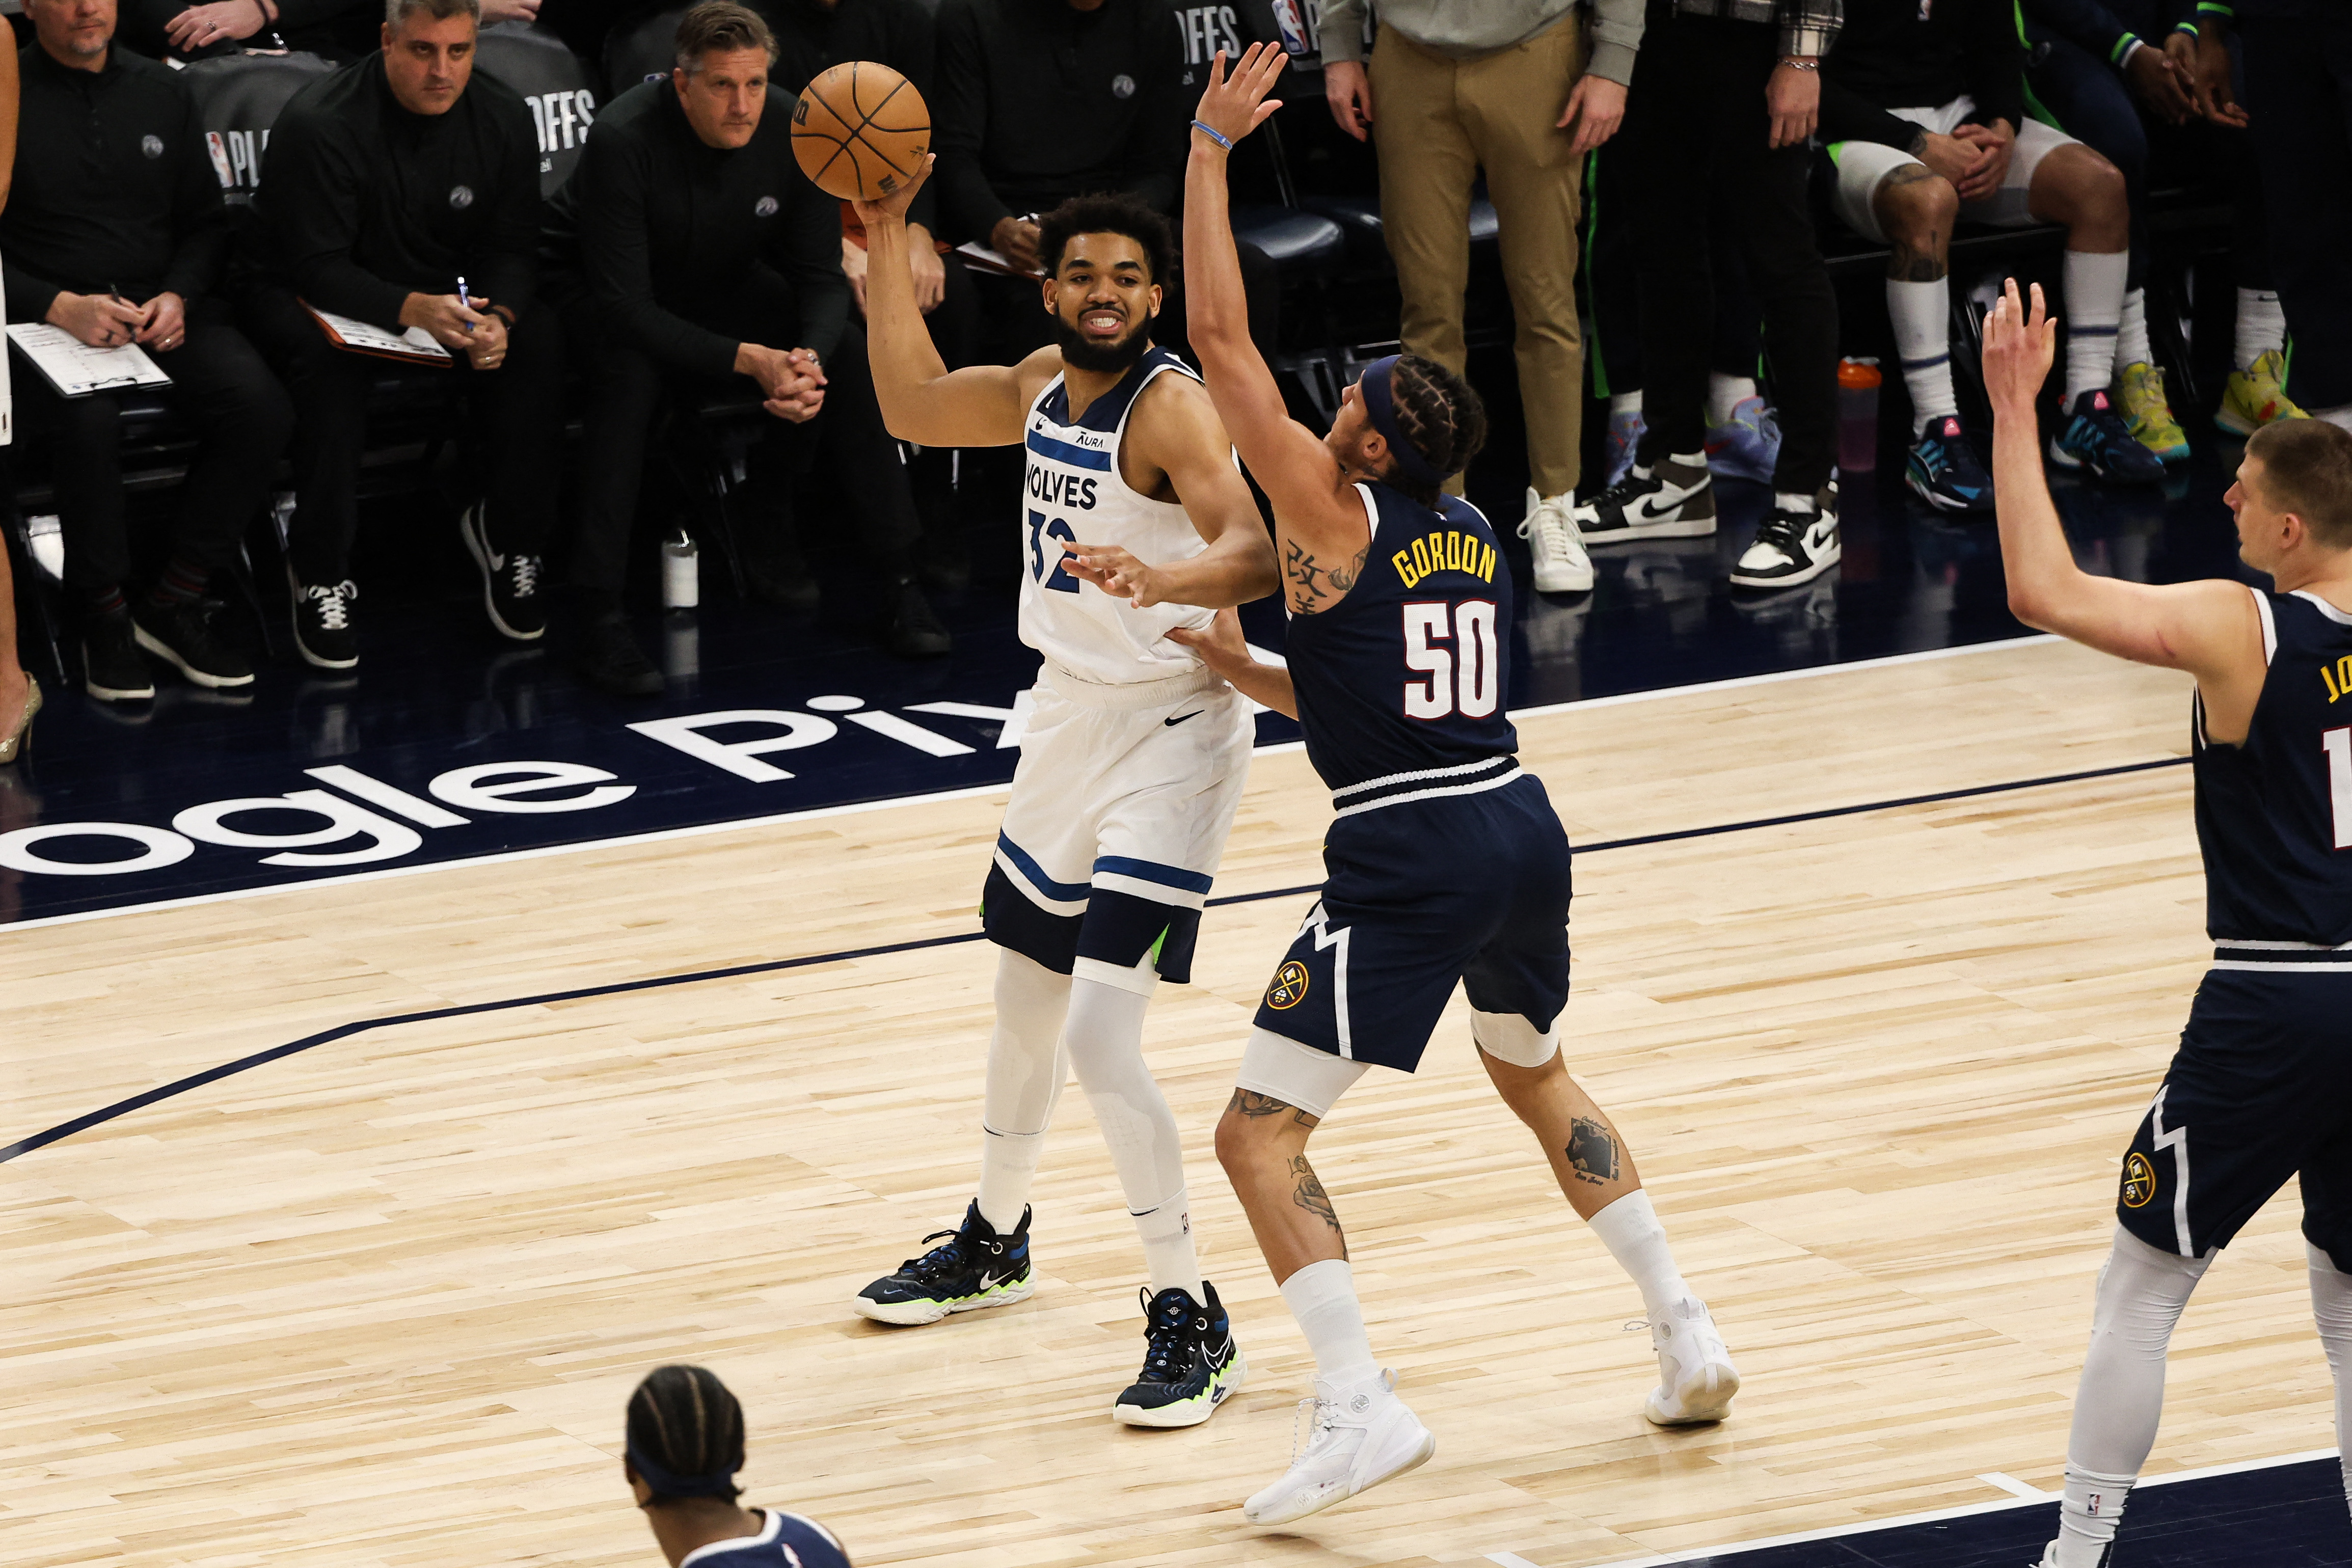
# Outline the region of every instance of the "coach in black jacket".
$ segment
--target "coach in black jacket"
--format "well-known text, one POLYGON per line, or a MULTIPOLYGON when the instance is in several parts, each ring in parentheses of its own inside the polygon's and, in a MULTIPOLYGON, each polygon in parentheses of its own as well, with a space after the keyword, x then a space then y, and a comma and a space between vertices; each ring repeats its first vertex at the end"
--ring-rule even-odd
MULTIPOLYGON (((369 389, 390 363, 333 346, 307 305, 389 330, 419 329, 444 346, 475 401, 475 422, 488 448, 488 496, 463 516, 465 541, 485 577, 485 602, 494 628, 512 641, 535 641, 544 629, 537 584, 555 500, 562 354, 555 312, 534 310, 540 212, 538 140, 526 105, 509 88, 472 71, 478 0, 392 0, 380 50, 302 89, 282 112, 268 145, 268 179, 255 201, 261 279, 244 301, 247 328, 285 377, 301 419, 295 450, 297 507, 289 549, 298 647, 312 665, 341 669, 357 663, 351 557, 369 389)), ((449 369, 419 368, 403 374, 446 377, 449 369)))
POLYGON ((21 97, 11 196, 0 223, 8 320, 48 323, 95 347, 137 342, 173 380, 167 397, 200 436, 181 494, 171 563, 160 582, 125 600, 131 568, 119 459, 121 396, 101 390, 76 399, 58 398, 39 373, 20 369, 16 381, 42 445, 53 441, 53 473, 66 549, 65 579, 81 604, 85 689, 101 701, 152 698, 154 687, 141 646, 208 688, 249 686, 254 675, 244 656, 215 637, 205 606, 206 578, 233 556, 245 524, 257 513, 292 422, 285 394, 213 294, 226 258, 226 211, 189 91, 166 68, 113 45, 113 0, 30 0, 36 40, 19 54, 21 97))
POLYGON ((839 205, 804 179, 791 150, 789 99, 769 102, 774 37, 760 16, 730 0, 704 0, 680 20, 674 74, 631 88, 601 111, 579 168, 551 205, 546 240, 575 347, 594 367, 596 387, 584 443, 581 526, 565 580, 580 613, 575 657, 593 681, 622 695, 659 689, 619 609, 646 439, 666 393, 760 398, 769 416, 753 454, 754 531, 740 542, 744 566, 761 597, 792 607, 814 607, 816 596, 796 544, 792 491, 820 444, 863 519, 858 533, 894 652, 944 654, 949 641, 913 580, 912 552, 919 530, 903 466, 881 420, 841 263, 839 205))

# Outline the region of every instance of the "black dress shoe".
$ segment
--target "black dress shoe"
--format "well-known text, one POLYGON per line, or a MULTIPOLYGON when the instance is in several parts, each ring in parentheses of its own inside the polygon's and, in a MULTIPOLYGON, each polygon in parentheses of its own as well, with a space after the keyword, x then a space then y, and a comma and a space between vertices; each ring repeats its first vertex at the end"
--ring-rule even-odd
POLYGON ((644 697, 660 693, 664 684, 662 676, 637 645, 623 611, 613 609, 593 614, 580 625, 573 650, 573 661, 581 674, 601 690, 618 697, 644 697))
POLYGON ((929 658, 944 656, 951 650, 951 638, 915 580, 908 578, 891 590, 890 617, 885 637, 886 647, 893 655, 903 658, 929 658))

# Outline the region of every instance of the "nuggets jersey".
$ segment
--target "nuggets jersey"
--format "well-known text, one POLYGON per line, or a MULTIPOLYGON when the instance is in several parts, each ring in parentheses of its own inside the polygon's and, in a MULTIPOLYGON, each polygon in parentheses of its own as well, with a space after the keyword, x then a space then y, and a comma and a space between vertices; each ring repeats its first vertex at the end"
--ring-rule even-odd
POLYGON ((819 1523, 803 1516, 774 1509, 764 1509, 765 1525, 760 1535, 711 1542, 687 1553, 678 1568, 849 1568, 849 1559, 838 1541, 819 1523))
POLYGON ((2208 932, 2219 944, 2258 943, 2256 949, 2224 955, 2230 967, 2344 960, 2345 954, 2310 952, 2352 944, 2352 616, 2309 592, 2277 594, 2255 593, 2269 668, 2244 743, 2234 747, 2207 742, 2200 705, 2193 736, 2196 824, 2208 880, 2208 932))
POLYGON ((1515 771, 1516 732, 1505 711, 1508 641, 1512 621, 1510 580, 1489 522, 1468 502, 1443 494, 1433 510, 1380 483, 1359 483, 1372 534, 1363 571, 1345 597, 1329 610, 1289 618, 1286 650, 1308 756, 1344 812, 1394 783, 1417 788, 1495 787, 1515 771))
POLYGON ((1195 653, 1164 637, 1171 628, 1205 626, 1214 616, 1213 611, 1171 604, 1142 609, 1085 584, 1063 568, 1063 542, 1120 546, 1153 565, 1187 558, 1206 547, 1181 504, 1160 501, 1131 489, 1120 476, 1119 453, 1129 413, 1145 387, 1160 374, 1193 374, 1171 351, 1154 347, 1091 407, 1073 412, 1064 377, 1055 377, 1031 405, 1024 439, 1024 547, 1025 570, 1019 597, 1019 636, 1051 664, 1097 684, 1119 685, 1190 674, 1202 668, 1195 653))

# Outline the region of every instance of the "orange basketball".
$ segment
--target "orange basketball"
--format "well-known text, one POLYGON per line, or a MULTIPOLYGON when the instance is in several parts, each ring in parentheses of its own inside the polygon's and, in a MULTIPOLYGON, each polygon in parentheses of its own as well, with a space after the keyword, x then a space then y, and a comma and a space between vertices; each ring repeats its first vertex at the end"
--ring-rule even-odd
POLYGON ((874 61, 848 61, 833 67, 813 79, 797 101, 793 115, 792 145, 801 169, 815 185, 836 199, 877 200, 898 191, 919 174, 929 146, 930 128, 928 108, 917 89, 897 70, 874 61))

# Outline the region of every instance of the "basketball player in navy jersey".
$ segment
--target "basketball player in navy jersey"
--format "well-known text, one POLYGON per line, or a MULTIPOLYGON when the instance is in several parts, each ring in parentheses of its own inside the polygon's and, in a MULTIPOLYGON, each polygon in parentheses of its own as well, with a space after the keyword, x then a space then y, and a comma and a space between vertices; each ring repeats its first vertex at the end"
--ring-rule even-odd
POLYGON ((1987 322, 1982 362, 1994 415, 1994 491, 2011 609, 2022 622, 2125 658, 2192 674, 2196 824, 2208 884, 2207 927, 2216 950, 2168 1071, 2125 1152, 2112 1251, 2097 1279, 2092 1339, 2073 1415, 2059 1531, 2042 1559, 2045 1568, 2103 1568, 2114 1562, 2116 1522, 2158 1430, 2169 1334, 2210 1260, 2291 1176, 2300 1174, 2310 1288, 2323 1346, 2335 1376, 2339 1443, 2352 1448, 2352 434, 2319 420, 2273 423, 2252 435, 2228 495, 2244 563, 2272 577, 2270 591, 2221 579, 2158 586, 2087 574, 2076 565, 2044 481, 2034 402, 2053 362, 2055 329, 2036 285, 2028 309, 2012 280, 1987 322))
POLYGON ((1340 1501, 1428 1459, 1435 1443, 1372 1356, 1335 1205, 1304 1154, 1312 1130, 1370 1065, 1412 1071, 1457 983, 1465 984, 1480 1058, 1505 1100, 1538 1137, 1564 1193, 1641 1287, 1662 1370, 1645 1413, 1660 1425, 1720 1419, 1739 1380, 1706 1307, 1683 1279, 1621 1135, 1564 1069, 1557 1025, 1569 988, 1570 845, 1540 783, 1517 763, 1515 731, 1504 710, 1511 618, 1511 580, 1486 518, 1440 489, 1482 442, 1486 418, 1474 391, 1434 363, 1409 356, 1375 363, 1348 392, 1330 433, 1321 438, 1288 419, 1275 381, 1251 342, 1227 212, 1225 154, 1279 105, 1265 101, 1286 57, 1257 45, 1226 75, 1220 54, 1194 123, 1185 204, 1185 267, 1193 340, 1210 395, 1274 509, 1288 612, 1286 673, 1251 661, 1233 624, 1177 632, 1241 690, 1300 720, 1310 760, 1333 794, 1335 819, 1324 846, 1328 879, 1265 991, 1217 1138, 1219 1154, 1316 1361, 1313 1436, 1286 1472, 1244 1504, 1252 1523, 1280 1525, 1340 1501))
POLYGON ((745 1425, 739 1401, 712 1373, 698 1365, 670 1365, 655 1369, 634 1391, 627 1408, 624 1475, 670 1568, 850 1568, 850 1560, 837 1539, 819 1522, 800 1514, 772 1508, 743 1508, 734 1478, 745 1460, 745 1425))
POLYGON ((932 1249, 863 1289, 853 1309, 872 1320, 909 1326, 1024 1300, 1035 1289, 1027 1199, 1054 1101, 1075 1069, 1113 1157, 1144 1251, 1147 1346, 1142 1372, 1111 1406, 1115 1421, 1161 1428, 1203 1423, 1246 1375, 1246 1365, 1194 1252, 1178 1125, 1141 1053, 1144 1013, 1160 981, 1187 982, 1199 922, 1246 776, 1255 724, 1249 705, 1171 634, 1210 623, 1213 606, 1264 596, 1277 584, 1272 546, 1216 413, 1194 373, 1150 338, 1174 250, 1165 219, 1136 200, 1115 196, 1074 197, 1041 221, 1042 299, 1059 341, 1014 365, 945 369, 916 303, 903 215, 921 182, 859 210, 868 233, 868 340, 877 388, 890 432, 924 447, 1024 446, 1022 638, 1043 656, 1015 778, 982 900, 986 935, 999 946, 995 1029, 988 1052, 979 1184, 961 1226, 932 1249), (1066 568, 1067 547, 1084 539, 1149 567, 1149 588, 1118 595, 1090 589, 1066 568))

